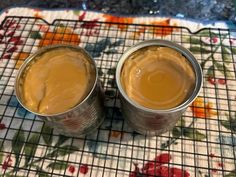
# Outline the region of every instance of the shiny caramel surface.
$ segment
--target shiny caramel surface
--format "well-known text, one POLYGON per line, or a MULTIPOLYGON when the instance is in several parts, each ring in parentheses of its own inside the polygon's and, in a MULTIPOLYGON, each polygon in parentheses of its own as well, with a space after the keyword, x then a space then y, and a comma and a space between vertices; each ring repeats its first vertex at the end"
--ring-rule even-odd
POLYGON ((128 96, 130 98, 137 103, 145 107, 156 110, 161 109, 168 109, 173 108, 179 105, 185 101, 191 94, 195 86, 195 74, 190 64, 185 57, 175 50, 167 47, 150 46, 139 50, 130 55, 124 64, 121 73, 121 83, 124 90, 128 96))
POLYGON ((45 114, 55 114, 64 112, 72 108, 83 100, 87 96, 93 85, 95 80, 95 71, 94 67, 90 64, 85 55, 81 52, 76 51, 69 48, 59 48, 47 52, 38 57, 31 65, 26 72, 24 79, 23 86, 23 96, 24 104, 31 110, 38 113, 45 114))

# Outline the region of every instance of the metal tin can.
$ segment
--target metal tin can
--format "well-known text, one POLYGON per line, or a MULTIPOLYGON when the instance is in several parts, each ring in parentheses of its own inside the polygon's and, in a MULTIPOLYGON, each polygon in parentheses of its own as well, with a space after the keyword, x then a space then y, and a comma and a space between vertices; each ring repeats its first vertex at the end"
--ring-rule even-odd
POLYGON ((15 90, 16 96, 20 104, 27 110, 33 113, 39 117, 54 128, 60 133, 65 135, 74 136, 79 136, 90 133, 98 128, 103 121, 105 117, 104 110, 103 98, 104 96, 102 88, 100 82, 98 78, 98 71, 96 65, 94 61, 88 53, 82 48, 77 46, 73 46, 61 44, 57 45, 54 45, 42 48, 38 51, 26 59, 22 66, 20 68, 17 75, 15 83, 15 90), (93 84, 92 88, 86 97, 79 103, 72 108, 62 113, 54 114, 41 114, 31 110, 24 104, 22 96, 22 86, 24 82, 24 76, 28 69, 35 61, 40 55, 58 48, 67 48, 81 52, 85 55, 89 62, 95 69, 95 81, 93 84))
POLYGON ((186 110, 188 106, 192 103, 197 96, 202 86, 202 71, 200 66, 194 56, 185 48, 173 42, 164 40, 160 40, 150 40, 144 41, 135 45, 124 52, 119 61, 117 66, 116 73, 116 80, 117 84, 120 94, 121 103, 121 107, 124 118, 129 125, 134 128, 134 130, 142 134, 149 135, 158 135, 172 129, 175 125, 178 120, 181 116, 186 110), (192 93, 188 99, 179 105, 173 108, 160 110, 152 109, 143 106, 130 99, 122 87, 121 80, 121 72, 125 62, 130 55, 139 50, 150 46, 156 46, 167 47, 175 50, 184 56, 190 64, 195 74, 195 87, 192 93))

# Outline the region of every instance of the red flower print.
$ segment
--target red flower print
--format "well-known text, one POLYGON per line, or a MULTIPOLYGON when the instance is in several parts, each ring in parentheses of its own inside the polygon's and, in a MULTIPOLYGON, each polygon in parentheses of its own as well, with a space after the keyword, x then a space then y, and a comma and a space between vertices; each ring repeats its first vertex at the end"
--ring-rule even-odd
POLYGON ((68 171, 73 174, 75 171, 75 167, 72 165, 71 165, 68 167, 68 171))
POLYGON ((0 123, 0 130, 2 130, 6 128, 5 124, 4 123, 0 123))
POLYGON ((164 164, 169 162, 171 159, 171 158, 170 154, 166 153, 163 153, 161 154, 155 158, 155 161, 161 163, 159 164, 164 164))
POLYGON ((171 157, 168 153, 164 153, 159 155, 152 161, 150 161, 145 164, 143 168, 143 170, 144 170, 155 167, 156 166, 157 166, 168 163, 171 159, 171 157))
POLYGON ((147 162, 141 170, 139 169, 137 164, 134 164, 135 168, 135 170, 130 173, 129 177, 153 177, 157 176, 162 177, 188 177, 191 175, 185 170, 183 170, 175 167, 165 166, 164 165, 170 162, 171 158, 170 154, 166 153, 164 153, 159 155, 153 160, 147 162))
POLYGON ((7 168, 12 166, 12 160, 10 155, 7 155, 5 160, 4 161, 2 165, 2 169, 4 170, 9 169, 7 168))
POLYGON ((15 33, 15 31, 11 31, 8 33, 6 33, 6 37, 12 37, 15 33))
POLYGON ((5 29, 12 28, 18 28, 21 26, 19 25, 18 25, 16 20, 8 20, 3 24, 3 28, 5 29))
POLYGON ((223 167, 225 165, 221 162, 219 162, 217 163, 218 167, 223 167))
POLYGON ((151 168, 153 169, 148 169, 148 170, 146 174, 149 177, 159 176, 162 177, 188 177, 191 175, 186 171, 181 169, 168 167, 166 166, 158 166, 160 167, 151 168))
POLYGON ((217 37, 213 37, 212 39, 211 37, 211 42, 213 43, 217 43, 218 42, 218 38, 217 37))
POLYGON ((211 152, 209 156, 212 158, 216 157, 214 156, 216 155, 212 153, 211 152))
POLYGON ((11 58, 11 54, 7 54, 3 56, 3 59, 10 59, 11 58))
POLYGON ((7 168, 11 166, 7 161, 4 161, 2 165, 2 169, 6 170, 7 168))
POLYGON ((84 22, 83 25, 82 23, 80 27, 83 28, 88 29, 92 29, 98 26, 99 26, 97 22, 98 22, 98 19, 95 19, 89 22, 84 22))
POLYGON ((15 44, 21 44, 22 42, 22 40, 20 40, 20 36, 15 36, 17 37, 13 37, 8 40, 8 42, 11 42, 15 44))
POLYGON ((221 79, 223 78, 217 79, 210 77, 208 77, 207 80, 210 84, 214 85, 218 84, 222 85, 226 85, 227 82, 226 79, 221 79))
POLYGON ((226 79, 218 79, 218 83, 221 85, 225 85, 226 83, 226 79))
POLYGON ((137 163, 133 163, 134 167, 135 165, 135 170, 130 173, 129 177, 141 177, 142 175, 140 172, 140 170, 137 163))
POLYGON ((15 46, 12 47, 7 50, 8 53, 12 53, 17 50, 17 47, 15 46))
POLYGON ((20 28, 20 25, 16 24, 19 23, 15 20, 7 20, 0 29, 0 44, 4 44, 6 49, 6 51, 3 56, 2 58, 5 59, 10 59, 13 53, 14 52, 18 49, 17 45, 19 45, 23 43, 23 42, 20 37, 20 36, 15 35, 15 33, 16 29, 20 28))
POLYGON ((210 170, 213 172, 211 173, 215 173, 219 170, 215 169, 210 170))
POLYGON ((211 77, 207 77, 209 78, 207 79, 210 84, 215 85, 216 83, 216 79, 211 77))
POLYGON ((79 21, 83 21, 85 19, 86 13, 87 12, 83 12, 82 15, 79 16, 79 21))
POLYGON ((79 28, 81 28, 86 29, 82 31, 81 34, 82 35, 90 36, 93 35, 97 35, 99 33, 98 29, 95 28, 99 26, 98 21, 100 20, 97 18, 93 19, 88 22, 84 21, 86 16, 86 12, 84 12, 80 15, 79 16, 79 21, 83 23, 81 23, 79 24, 79 28))
POLYGON ((85 164, 83 165, 81 165, 79 169, 79 172, 83 174, 87 174, 88 170, 88 166, 85 164))

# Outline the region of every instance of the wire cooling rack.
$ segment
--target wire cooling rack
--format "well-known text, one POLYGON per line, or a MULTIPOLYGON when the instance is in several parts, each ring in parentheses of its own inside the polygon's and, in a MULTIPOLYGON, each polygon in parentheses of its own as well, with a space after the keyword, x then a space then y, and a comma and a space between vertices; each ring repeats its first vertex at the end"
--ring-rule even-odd
POLYGON ((50 24, 39 18, 9 16, 5 18, 0 27, 0 113, 1 119, 0 130, 0 175, 5 176, 103 176, 113 177, 124 176, 140 177, 153 176, 197 176, 201 177, 214 176, 236 176, 236 152, 235 148, 236 142, 236 97, 235 68, 236 40, 233 30, 213 29, 205 29, 193 34, 187 28, 179 27, 132 24, 124 24, 89 21, 56 20, 50 24), (176 42, 191 50, 203 68, 204 76, 203 88, 198 98, 187 110, 173 130, 159 136, 149 137, 141 135, 134 131, 125 123, 120 110, 120 103, 114 77, 115 68, 121 54, 129 47, 143 40, 161 38, 176 42), (100 78, 105 92, 106 120, 94 133, 83 137, 68 137, 58 134, 56 130, 49 127, 40 119, 20 106, 16 99, 14 92, 14 81, 19 67, 26 57, 45 45, 54 44, 62 42, 82 46, 92 55, 98 66, 100 78))

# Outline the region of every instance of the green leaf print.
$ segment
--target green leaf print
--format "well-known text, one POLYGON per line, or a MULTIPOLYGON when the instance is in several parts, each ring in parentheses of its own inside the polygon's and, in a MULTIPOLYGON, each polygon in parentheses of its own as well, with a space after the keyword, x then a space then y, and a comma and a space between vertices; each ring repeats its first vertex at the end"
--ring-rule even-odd
POLYGON ((51 177, 47 174, 49 173, 43 172, 39 172, 38 175, 38 177, 51 177))
POLYGON ((99 57, 104 53, 109 54, 113 54, 119 52, 114 48, 121 45, 124 41, 125 40, 118 40, 112 43, 110 38, 105 38, 103 39, 102 39, 95 43, 91 43, 90 45, 90 43, 86 44, 85 49, 85 50, 89 52, 92 57, 97 58, 95 57, 99 57))
POLYGON ((52 143, 52 136, 53 128, 52 128, 49 126, 45 124, 44 125, 42 129, 42 136, 44 141, 47 145, 51 145, 52 143))
POLYGON ((223 60, 225 63, 229 63, 232 62, 232 58, 230 53, 227 49, 227 48, 223 46, 222 49, 222 54, 223 60))
POLYGON ((26 166, 30 161, 33 156, 34 156, 35 152, 36 152, 40 137, 39 134, 35 134, 37 133, 33 134, 29 140, 25 145, 24 151, 26 156, 25 162, 26 166))
POLYGON ((178 138, 182 135, 181 130, 180 128, 174 127, 172 131, 172 134, 174 138, 178 138))
POLYGON ((59 162, 54 162, 49 164, 47 167, 48 168, 50 168, 54 170, 66 170, 68 166, 67 162, 57 161, 59 162))
POLYGON ((195 44, 200 45, 201 44, 201 40, 202 39, 198 38, 191 37, 187 39, 187 43, 188 42, 191 44, 195 44))
POLYGON ((56 147, 61 145, 69 139, 70 139, 70 137, 62 135, 59 135, 58 140, 58 141, 55 146, 56 147))
POLYGON ((205 139, 206 137, 207 136, 201 133, 196 129, 188 127, 184 128, 183 129, 183 134, 184 136, 189 138, 193 140, 199 140, 197 141, 205 139))
POLYGON ((38 177, 49 177, 50 175, 45 171, 38 167, 37 168, 37 173, 38 177))
POLYGON ((42 37, 40 33, 38 32, 40 31, 32 31, 30 34, 30 38, 37 39, 42 39, 42 37))
POLYGON ((220 72, 227 77, 231 77, 232 76, 229 69, 223 64, 216 62, 214 62, 214 64, 218 69, 219 73, 220 72))
POLYGON ((21 129, 17 131, 14 136, 12 142, 12 149, 15 155, 16 160, 15 163, 15 168, 19 166, 19 159, 21 151, 25 142, 25 138, 24 133, 21 129))
POLYGON ((190 49, 191 53, 192 52, 200 53, 207 54, 211 53, 211 51, 207 49, 195 46, 191 46, 190 49))
POLYGON ((234 116, 235 117, 228 117, 228 120, 222 120, 220 121, 221 125, 223 125, 226 129, 231 130, 231 131, 236 133, 236 112, 234 116))
POLYGON ((185 127, 185 121, 182 117, 177 123, 178 126, 185 127))
POLYGON ((207 70, 206 76, 207 75, 209 77, 214 77, 214 66, 212 64, 207 70))
POLYGON ((117 49, 112 48, 111 49, 105 50, 104 53, 109 54, 114 54, 119 52, 116 50, 117 49))
POLYGON ((125 42, 123 39, 119 39, 121 40, 118 40, 110 44, 109 47, 110 48, 119 46, 125 42))
POLYGON ((64 156, 72 153, 78 150, 78 148, 74 146, 68 145, 64 145, 66 146, 63 146, 59 148, 58 148, 46 156, 49 157, 53 157, 64 156))

